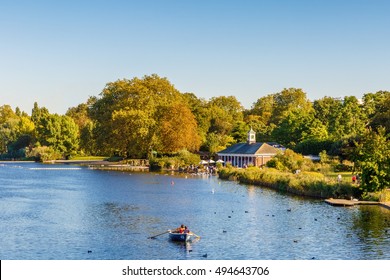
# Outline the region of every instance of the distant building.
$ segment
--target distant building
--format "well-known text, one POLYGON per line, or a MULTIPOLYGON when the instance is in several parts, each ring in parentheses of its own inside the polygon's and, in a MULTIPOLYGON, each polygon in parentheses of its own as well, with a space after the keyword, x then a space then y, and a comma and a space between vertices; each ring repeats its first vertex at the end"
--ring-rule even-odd
POLYGON ((217 153, 219 159, 223 160, 226 163, 230 163, 234 166, 239 167, 244 167, 249 165, 258 166, 263 166, 274 156, 281 150, 283 150, 283 147, 276 143, 256 143, 256 134, 251 128, 247 135, 247 142, 235 144, 217 153))

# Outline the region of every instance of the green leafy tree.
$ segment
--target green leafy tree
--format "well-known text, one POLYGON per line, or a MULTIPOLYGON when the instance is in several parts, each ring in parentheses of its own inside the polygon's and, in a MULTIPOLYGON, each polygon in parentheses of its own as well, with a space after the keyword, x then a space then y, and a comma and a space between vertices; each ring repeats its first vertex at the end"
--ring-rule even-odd
POLYGON ((210 124, 208 133, 216 133, 224 135, 230 135, 235 124, 243 120, 243 108, 239 101, 233 96, 221 96, 217 97, 213 97, 209 102, 210 124))
POLYGON ((337 112, 337 115, 334 124, 330 127, 330 135, 332 135, 334 139, 340 139, 344 138, 353 137, 361 134, 365 131, 368 120, 367 116, 364 111, 363 106, 359 102, 356 97, 352 96, 348 96, 350 97, 345 97, 341 106, 337 112))
POLYGON ((9 105, 4 105, 0 107, 0 153, 7 153, 8 151, 8 145, 12 142, 16 140, 17 134, 17 129, 16 129, 18 121, 18 117, 17 116, 9 105))
POLYGON ((375 94, 371 93, 366 94, 363 96, 364 104, 364 108, 369 118, 370 126, 376 129, 376 128, 380 127, 384 127, 389 134, 390 130, 390 91, 379 91, 375 94))
POLYGON ((386 137, 384 128, 380 127, 377 133, 370 128, 366 131, 361 139, 360 143, 357 143, 354 159, 357 169, 361 178, 361 188, 367 192, 373 192, 382 190, 382 189, 390 187, 390 143, 386 137))
POLYGON ((294 171, 302 169, 307 161, 301 154, 298 154, 289 149, 285 149, 287 150, 283 153, 279 153, 275 156, 269 161, 267 162, 266 166, 268 167, 275 168, 281 171, 285 171, 294 172, 294 171))
POLYGON ((272 135, 275 140, 282 144, 287 146, 291 148, 295 147, 298 143, 304 140, 304 135, 308 138, 308 133, 313 122, 313 114, 307 112, 300 108, 290 111, 289 114, 282 119, 279 124, 273 131, 272 135))
POLYGON ((236 122, 234 127, 233 127, 231 135, 235 141, 237 143, 246 142, 247 140, 247 134, 250 128, 244 121, 239 121, 241 122, 236 122))
POLYGON ((146 156, 150 148, 150 144, 155 141, 149 138, 154 135, 150 131, 156 127, 156 122, 149 112, 141 110, 132 110, 129 109, 114 111, 112 118, 113 129, 111 132, 112 136, 111 143, 112 147, 119 151, 119 155, 126 157, 141 158, 146 156))
POLYGON ((201 144, 204 144, 206 141, 206 136, 208 132, 210 127, 210 123, 211 115, 208 102, 206 100, 196 97, 196 95, 192 93, 184 93, 182 96, 193 114, 197 123, 198 131, 201 140, 201 144))
POLYGON ((233 137, 229 135, 224 135, 212 132, 207 134, 206 149, 212 155, 213 155, 220 151, 224 149, 228 146, 234 144, 235 142, 233 137))
POLYGON ((100 95, 92 105, 89 113, 94 123, 94 134, 96 138, 96 143, 102 153, 109 154, 117 154, 125 156, 140 155, 147 155, 153 150, 159 149, 172 152, 185 148, 192 150, 199 144, 193 144, 199 139, 197 135, 198 131, 197 124, 186 100, 180 92, 166 79, 155 75, 145 76, 141 79, 137 78, 120 80, 107 84, 100 95), (162 127, 167 128, 171 133, 162 132, 162 127), (191 140, 182 141, 182 135, 191 140), (174 113, 174 119, 169 116, 169 112, 174 113))
POLYGON ((79 135, 79 148, 81 152, 85 154, 96 155, 96 146, 94 141, 93 132, 94 124, 92 120, 89 115, 89 107, 95 102, 94 98, 90 98, 86 103, 82 103, 75 107, 69 108, 66 113, 67 116, 71 117, 78 127, 79 135))
POLYGON ((312 111, 312 106, 311 102, 307 99, 306 94, 302 89, 293 88, 289 88, 281 91, 281 92, 274 94, 273 100, 274 104, 274 107, 271 119, 271 123, 278 124, 288 116, 289 116, 291 112, 295 111, 299 111, 308 113, 312 111))
POLYGON ((271 94, 260 98, 253 104, 252 108, 248 113, 248 115, 253 115, 258 116, 258 121, 262 123, 265 127, 271 124, 271 119, 273 115, 275 107, 275 99, 274 101, 275 94, 271 94))
POLYGON ((20 112, 20 109, 16 114, 9 105, 5 105, 0 107, 0 153, 10 153, 9 156, 14 158, 15 157, 22 157, 23 153, 18 150, 23 149, 30 144, 34 130, 34 125, 28 116, 24 113, 20 112), (27 146, 22 147, 23 143, 27 146), (27 138, 30 140, 26 142, 27 138))
POLYGON ((258 139, 271 140, 278 141, 283 144, 294 146, 298 142, 302 140, 302 135, 308 126, 308 121, 312 121, 313 108, 311 102, 307 99, 306 94, 302 89, 292 88, 284 89, 281 92, 272 94, 259 98, 249 111, 246 114, 247 122, 253 122, 249 125, 253 127, 257 127, 258 139))
POLYGON ((78 127, 72 118, 64 115, 52 114, 45 108, 40 108, 35 102, 32 114, 32 118, 36 127, 35 131, 37 143, 37 146, 46 146, 50 148, 56 153, 52 154, 60 154, 65 157, 66 157, 74 153, 78 150, 79 140, 79 132, 78 127))
POLYGON ((322 98, 314 101, 313 106, 315 113, 315 118, 318 120, 325 126, 329 133, 331 133, 335 125, 336 120, 338 116, 338 112, 341 110, 342 106, 342 100, 331 97, 324 97, 322 98))
POLYGON ((246 115, 244 120, 247 125, 247 127, 252 127, 252 128, 256 133, 256 141, 259 142, 268 142, 273 141, 272 136, 271 137, 273 129, 277 126, 274 124, 266 124, 261 120, 261 116, 255 115, 249 114, 251 115, 246 115))

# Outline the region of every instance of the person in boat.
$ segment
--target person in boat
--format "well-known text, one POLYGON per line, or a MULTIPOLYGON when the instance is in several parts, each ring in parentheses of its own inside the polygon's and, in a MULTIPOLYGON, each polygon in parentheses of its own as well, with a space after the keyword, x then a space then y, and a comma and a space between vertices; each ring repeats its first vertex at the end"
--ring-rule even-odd
POLYGON ((184 233, 190 233, 190 231, 186 225, 183 232, 184 233))
POLYGON ((184 233, 185 227, 183 224, 172 232, 176 233, 184 233))

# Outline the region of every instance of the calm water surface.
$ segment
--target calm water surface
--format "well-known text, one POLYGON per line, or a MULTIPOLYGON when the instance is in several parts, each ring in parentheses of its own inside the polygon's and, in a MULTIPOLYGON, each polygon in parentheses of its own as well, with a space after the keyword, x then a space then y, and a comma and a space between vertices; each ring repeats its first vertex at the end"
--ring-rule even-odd
POLYGON ((339 208, 330 206, 321 201, 297 198, 258 187, 240 185, 234 182, 221 181, 214 177, 188 176, 188 178, 150 173, 127 173, 90 170, 83 167, 60 165, 44 165, 32 163, 0 163, 0 259, 138 259, 203 259, 206 253, 208 259, 265 259, 282 260, 305 259, 390 259, 390 211, 377 206, 363 206, 348 208, 339 208), (170 242, 166 234, 153 239, 147 238, 182 224, 186 224, 202 238, 186 245, 170 242))

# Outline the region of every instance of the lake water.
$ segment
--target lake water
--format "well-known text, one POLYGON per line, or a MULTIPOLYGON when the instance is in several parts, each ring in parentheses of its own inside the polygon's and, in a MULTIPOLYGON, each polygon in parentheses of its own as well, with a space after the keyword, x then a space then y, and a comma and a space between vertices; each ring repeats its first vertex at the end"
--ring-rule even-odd
POLYGON ((144 259, 191 260, 208 258, 221 260, 240 259, 304 260, 311 259, 327 260, 332 259, 390 259, 390 211, 378 206, 332 207, 322 201, 299 198, 258 187, 241 185, 234 182, 222 181, 215 177, 161 175, 153 173, 127 173, 102 171, 67 165, 45 165, 33 163, 0 163, 0 259, 55 259, 59 260, 76 259, 111 259, 115 260, 128 259, 140 260, 144 259), (201 238, 185 245, 168 241, 166 233, 154 239, 147 238, 178 226, 183 223, 201 238))

